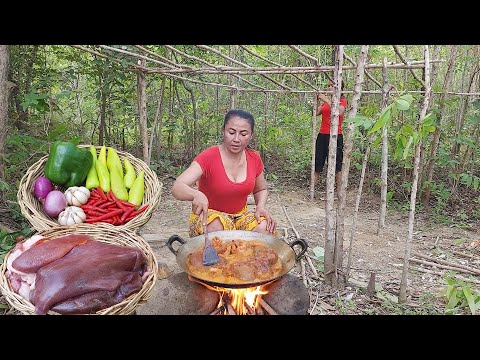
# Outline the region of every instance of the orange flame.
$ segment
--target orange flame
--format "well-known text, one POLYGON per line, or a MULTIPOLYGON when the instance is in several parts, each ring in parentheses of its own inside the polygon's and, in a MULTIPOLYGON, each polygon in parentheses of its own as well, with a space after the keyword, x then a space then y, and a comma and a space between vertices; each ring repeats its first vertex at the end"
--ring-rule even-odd
POLYGON ((253 311, 259 306, 258 301, 260 296, 263 295, 268 294, 268 291, 262 289, 262 286, 256 286, 258 287, 246 288, 232 289, 224 288, 220 288, 214 289, 220 293, 220 300, 216 308, 223 306, 226 301, 229 302, 232 307, 237 315, 245 315, 249 314, 253 311))
POLYGON ((219 311, 218 314, 222 314, 224 315, 229 314, 228 308, 231 307, 235 314, 240 315, 254 314, 259 306, 259 301, 262 295, 268 294, 266 287, 269 283, 254 287, 244 288, 227 288, 209 285, 189 275, 188 276, 189 280, 201 284, 211 290, 219 293, 220 300, 215 309, 223 308, 223 311, 219 311))

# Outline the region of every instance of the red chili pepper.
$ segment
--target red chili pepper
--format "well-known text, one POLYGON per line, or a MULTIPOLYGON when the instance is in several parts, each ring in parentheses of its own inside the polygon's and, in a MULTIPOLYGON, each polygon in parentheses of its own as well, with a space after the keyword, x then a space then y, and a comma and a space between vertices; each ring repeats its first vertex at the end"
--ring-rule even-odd
POLYGON ((125 206, 121 203, 121 201, 117 199, 115 202, 118 208, 119 208, 125 211, 126 210, 127 210, 125 206))
POLYGON ((98 211, 92 210, 84 210, 84 211, 87 216, 87 220, 90 216, 90 218, 94 218, 100 216, 104 216, 102 215, 106 214, 98 211))
POLYGON ((132 215, 136 215, 135 216, 143 212, 148 208, 149 204, 145 204, 144 206, 137 210, 132 213, 132 215))
POLYGON ((125 211, 120 219, 120 220, 123 224, 125 223, 127 218, 131 215, 134 210, 135 209, 131 208, 125 211))
POLYGON ((119 210, 115 210, 97 217, 96 218, 86 219, 85 222, 90 223, 95 222, 99 222, 107 219, 111 219, 116 215, 123 213, 123 210, 121 209, 117 209, 119 210))
POLYGON ((110 203, 112 202, 108 201, 103 204, 99 206, 97 207, 100 208, 104 209, 110 206, 112 204, 110 203))
POLYGON ((101 187, 99 187, 101 186, 97 187, 98 194, 99 194, 101 198, 105 200, 107 199, 101 187))
POLYGON ((127 201, 124 201, 120 200, 121 203, 125 206, 129 207, 136 208, 136 205, 131 203, 127 201))

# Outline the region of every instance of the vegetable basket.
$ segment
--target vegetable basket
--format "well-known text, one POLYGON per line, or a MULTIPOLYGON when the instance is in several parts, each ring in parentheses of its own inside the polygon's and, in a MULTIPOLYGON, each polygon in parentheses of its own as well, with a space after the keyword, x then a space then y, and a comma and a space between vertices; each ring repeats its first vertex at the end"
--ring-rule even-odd
MULTIPOLYGON (((48 158, 47 154, 30 167, 20 181, 17 197, 20 208, 22 213, 31 224, 35 230, 47 230, 53 227, 60 226, 56 218, 52 218, 45 213, 43 209, 43 204, 34 196, 33 191, 35 180, 39 177, 44 175, 44 167, 48 158)), ((145 162, 137 158, 126 152, 116 150, 122 163, 126 157, 133 166, 137 174, 143 170, 145 174, 144 181, 145 186, 144 197, 140 207, 148 203, 148 208, 131 220, 122 225, 117 225, 114 227, 124 229, 137 230, 147 222, 148 222, 154 211, 158 206, 160 201, 163 184, 159 180, 155 172, 152 171, 145 162)), ((96 146, 97 157, 102 146, 96 146)), ((79 147, 88 149, 90 145, 79 145, 79 147)), ((58 190, 64 191, 67 189, 57 185, 58 190)), ((95 226, 101 223, 93 223, 89 226, 95 226)))
MULTIPOLYGON (((148 275, 143 284, 142 288, 137 292, 132 294, 121 302, 112 306, 98 311, 93 314, 100 315, 126 315, 133 314, 138 306, 148 301, 151 296, 153 289, 157 279, 158 268, 158 264, 154 254, 151 248, 145 240, 134 231, 126 229, 121 229, 108 223, 100 223, 93 227, 87 224, 80 224, 68 227, 64 226, 60 226, 46 230, 40 231, 38 234, 46 238, 52 238, 72 234, 82 234, 92 236, 95 240, 111 244, 123 246, 129 246, 139 248, 145 255, 147 259, 148 275)), ((6 256, 4 261, 0 268, 0 289, 9 304, 14 308, 23 314, 30 315, 35 315, 35 306, 18 294, 13 291, 6 276, 8 256, 15 250, 13 248, 6 256)), ((59 314, 53 311, 49 311, 48 314, 52 315, 59 314)))

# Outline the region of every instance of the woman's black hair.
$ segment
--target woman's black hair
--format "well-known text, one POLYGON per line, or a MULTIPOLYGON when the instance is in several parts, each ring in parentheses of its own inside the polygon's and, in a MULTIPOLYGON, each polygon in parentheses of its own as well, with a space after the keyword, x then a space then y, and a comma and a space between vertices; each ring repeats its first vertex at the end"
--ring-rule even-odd
POLYGON ((230 118, 237 116, 248 121, 251 127, 253 133, 255 121, 253 115, 250 113, 244 110, 238 109, 233 109, 229 111, 228 111, 226 115, 225 114, 223 129, 225 129, 225 127, 230 118))

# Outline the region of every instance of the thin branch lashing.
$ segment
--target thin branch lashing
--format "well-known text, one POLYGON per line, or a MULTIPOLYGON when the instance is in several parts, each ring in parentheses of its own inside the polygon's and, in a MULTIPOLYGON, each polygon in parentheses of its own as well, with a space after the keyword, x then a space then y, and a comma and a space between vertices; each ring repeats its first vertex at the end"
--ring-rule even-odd
MULTIPOLYGON (((393 45, 394 50, 401 60, 405 65, 410 65, 409 63, 403 56, 400 52, 397 46, 398 45, 393 45)), ((419 78, 415 72, 414 73, 413 69, 410 69, 410 71, 416 80, 424 87, 425 87, 425 84, 423 80, 419 78)))
MULTIPOLYGON (((273 65, 278 66, 282 66, 281 64, 274 62, 260 55, 249 49, 245 46, 241 45, 239 45, 240 47, 250 54, 267 62, 273 65)), ((292 74, 294 78, 298 79, 299 80, 305 84, 309 86, 313 89, 317 91, 317 88, 313 85, 307 81, 301 78, 297 75, 296 74, 292 74)))
MULTIPOLYGON (((210 51, 225 59, 243 67, 247 69, 252 69, 252 67, 237 60, 236 60, 229 56, 225 55, 219 51, 211 47, 203 45, 195 45, 198 47, 202 49, 210 51)), ((267 79, 271 81, 282 88, 289 91, 294 90, 289 87, 285 85, 282 84, 269 76, 265 74, 259 74, 262 76, 267 79)), ((280 71, 281 74, 284 71, 280 71)))
MULTIPOLYGON (((382 87, 381 83, 376 80, 369 72, 366 71, 364 72, 366 76, 381 88, 382 87)), ((356 65, 356 64, 348 55, 344 53, 344 56, 348 61, 354 65, 356 65)))
POLYGON ((269 315, 278 315, 276 311, 272 308, 271 307, 263 298, 260 298, 259 301, 259 303, 263 308, 269 315))

